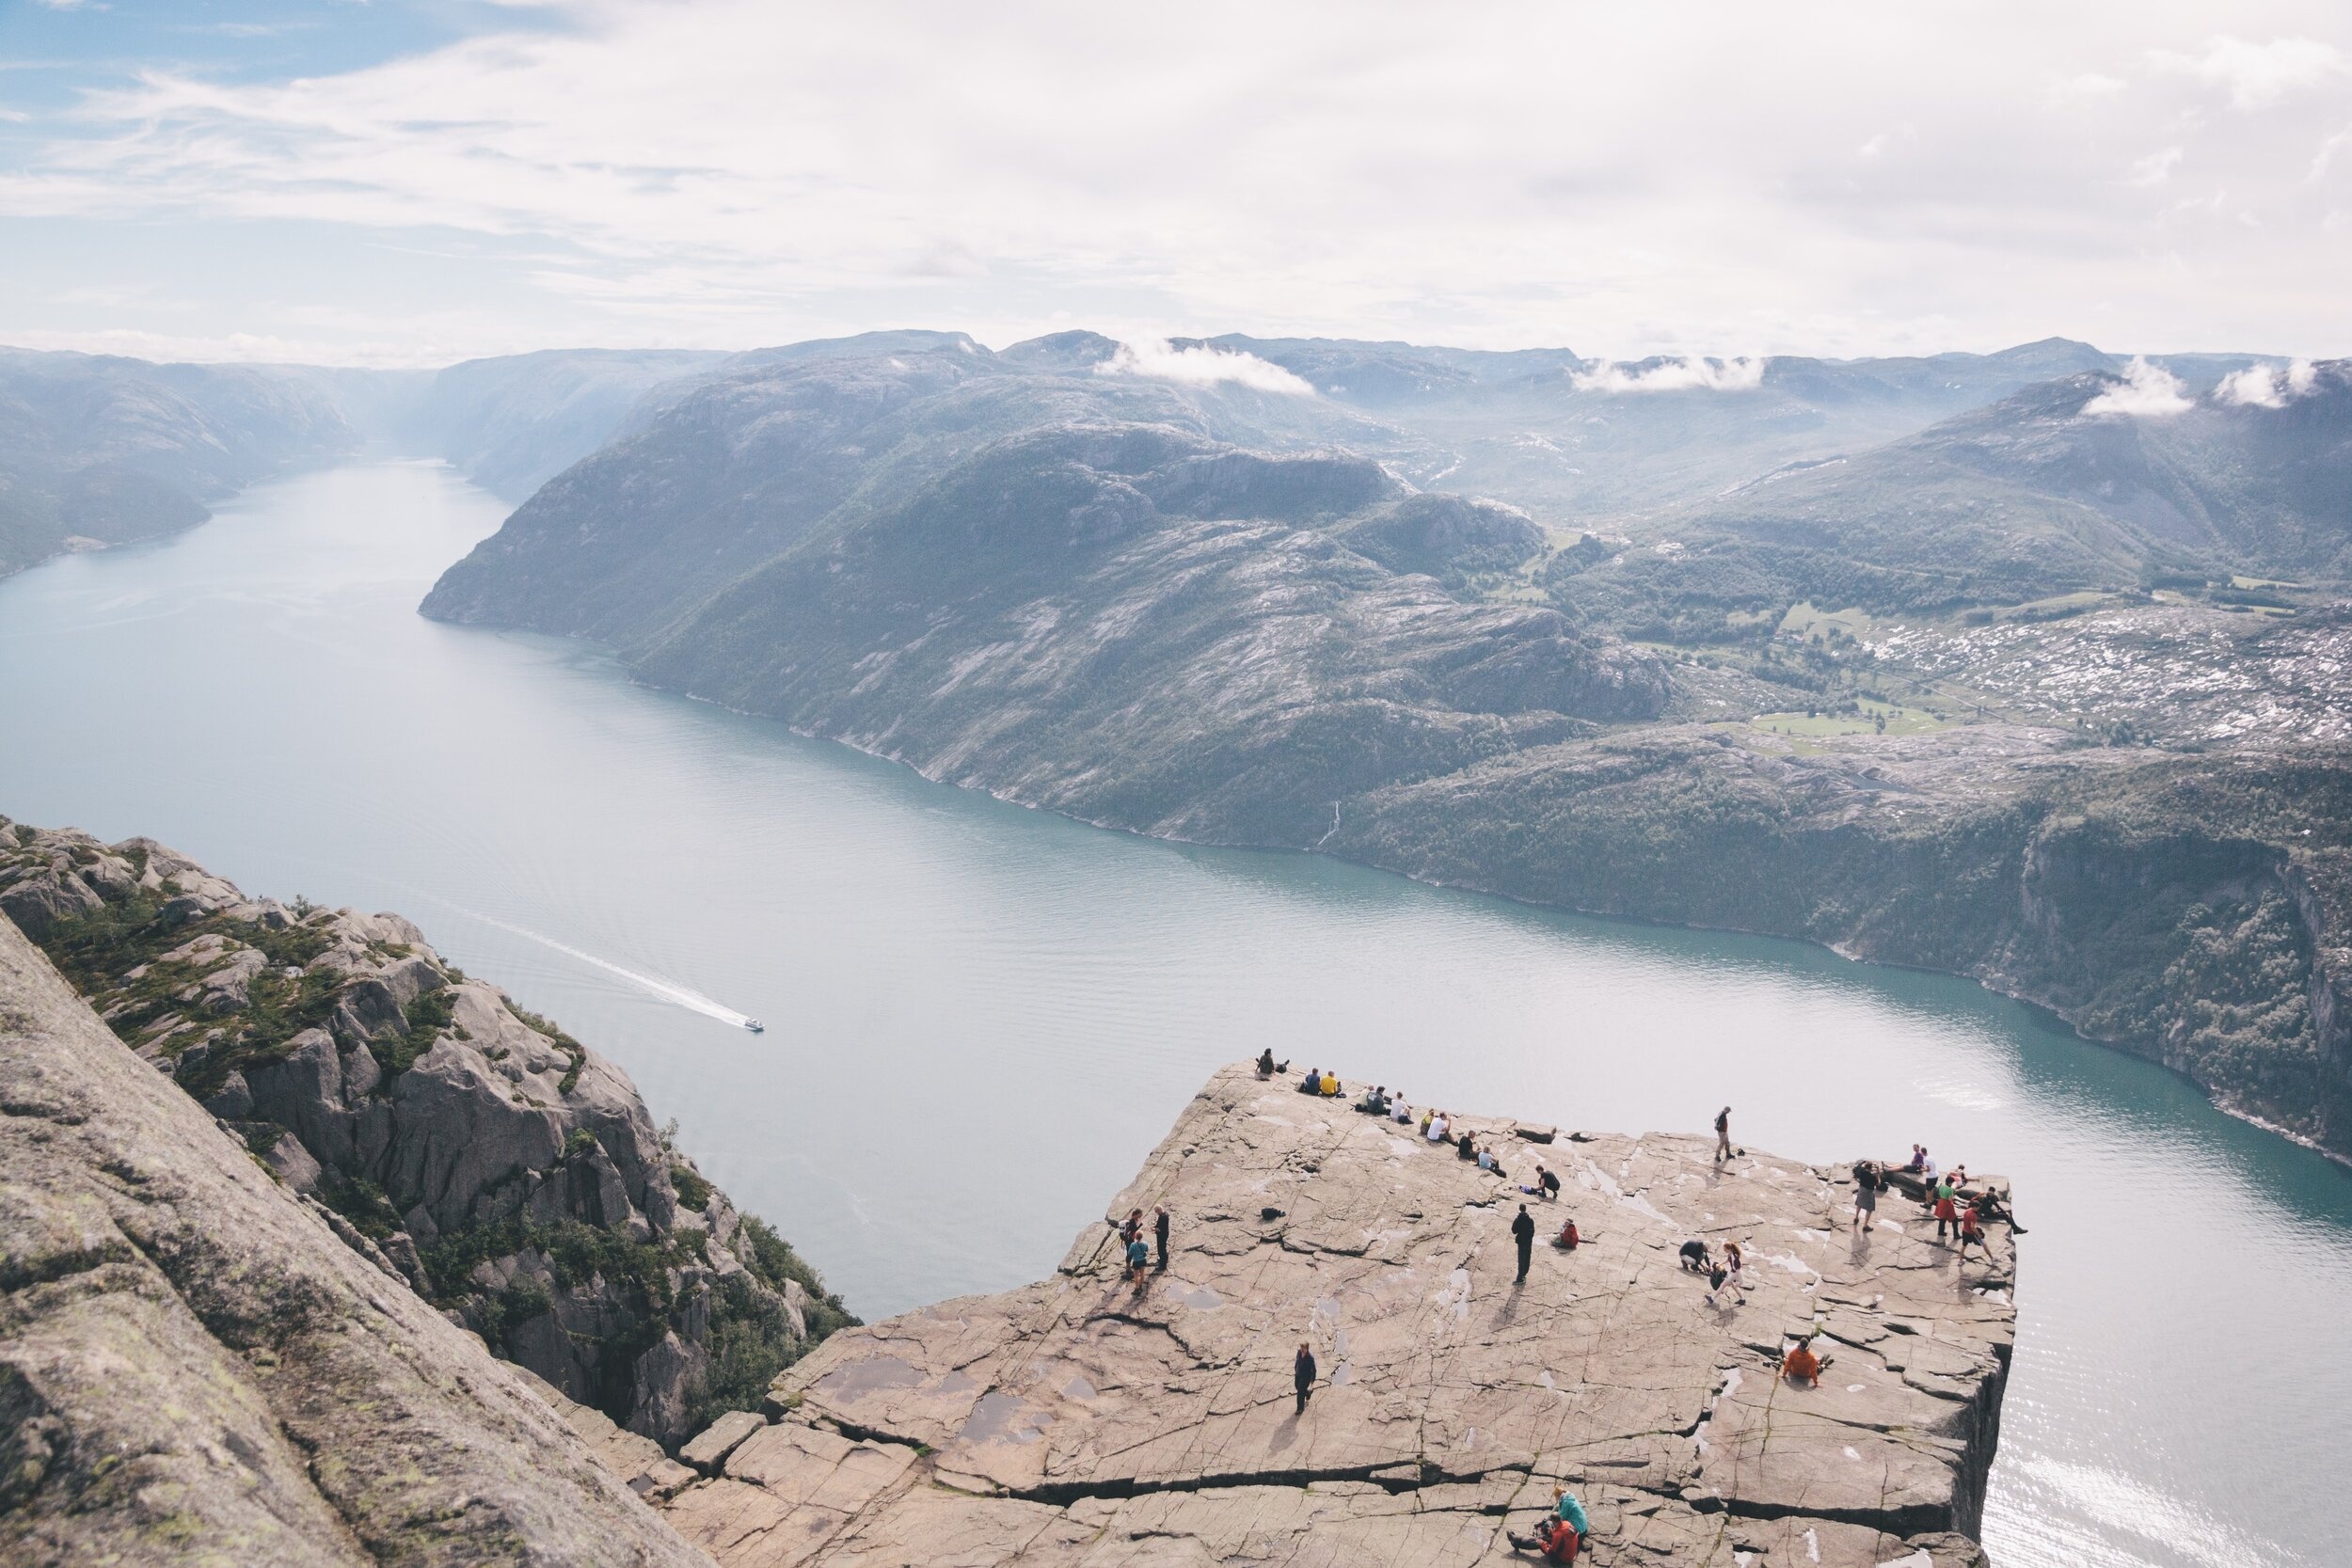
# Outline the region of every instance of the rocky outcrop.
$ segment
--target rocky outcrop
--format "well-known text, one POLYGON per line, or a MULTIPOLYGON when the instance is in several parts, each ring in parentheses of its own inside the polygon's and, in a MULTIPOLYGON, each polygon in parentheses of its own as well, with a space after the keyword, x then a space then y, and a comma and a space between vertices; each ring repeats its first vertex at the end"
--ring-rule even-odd
POLYGON ((1111 1211, 1165 1204, 1174 1220, 1168 1269, 1125 1279, 1107 1226, 1082 1232, 1053 1279, 996 1296, 962 1298, 836 1337, 777 1381, 765 1427, 737 1422, 688 1446, 710 1474, 666 1503, 667 1518, 725 1565, 959 1563, 1394 1561, 1437 1565, 1501 1564, 1564 1483, 1588 1507, 1597 1564, 1981 1565, 1977 1528, 2012 1341, 2014 1249, 2006 1234, 1963 1264, 1910 1204, 1888 1198, 1874 1233, 1849 1231, 1850 1177, 1747 1152, 1719 1165, 1694 1139, 1572 1134, 1473 1117, 1457 1119, 1510 1173, 1499 1177, 1402 1127, 1231 1068, 1212 1078, 1111 1211), (1750 1258, 1745 1300, 1711 1303, 1677 1251, 1690 1238, 1740 1241, 1750 1258), (1573 1213, 1586 1241, 1573 1252, 1538 1243, 1529 1279, 1517 1286, 1510 1221, 1524 1202, 1547 1239, 1573 1213), (1792 1334, 1818 1330, 1832 1364, 1820 1387, 1784 1382, 1776 1365, 1792 1334), (1311 1343, 1324 1377, 1303 1414, 1293 1406, 1293 1354, 1311 1343), (1526 1195, 1541 1161, 1565 1182, 1557 1204, 1526 1195))
POLYGON ((392 1561, 689 1568, 708 1561, 653 1514, 513 1370, 406 1288, 387 1263, 357 1252, 203 1110, 115 1038, 15 927, 0 921, 0 1560, 31 1568, 103 1562, 355 1568, 392 1561))
POLYGON ((657 1130, 627 1075, 548 1022, 443 961, 405 919, 253 899, 151 839, 107 847, 77 832, 43 832, 0 821, 0 901, 138 1055, 171 1076, 353 1246, 565 1395, 660 1443, 675 1443, 728 1403, 754 1401, 770 1377, 848 1316, 774 1232, 743 1216, 657 1130))

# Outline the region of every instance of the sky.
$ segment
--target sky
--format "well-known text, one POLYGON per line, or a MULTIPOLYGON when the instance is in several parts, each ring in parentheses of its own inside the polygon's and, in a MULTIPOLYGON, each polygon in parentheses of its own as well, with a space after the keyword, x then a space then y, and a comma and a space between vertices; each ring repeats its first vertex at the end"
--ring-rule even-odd
POLYGON ((965 330, 991 345, 1079 325, 1132 340, 1232 331, 1569 348, 1592 356, 1922 353, 2074 336, 2119 352, 2352 354, 2352 8, 2346 4, 1773 0, 1152 3, 713 0, 0 0, 0 343, 165 356, 409 365, 565 345, 745 347, 894 325, 965 330))

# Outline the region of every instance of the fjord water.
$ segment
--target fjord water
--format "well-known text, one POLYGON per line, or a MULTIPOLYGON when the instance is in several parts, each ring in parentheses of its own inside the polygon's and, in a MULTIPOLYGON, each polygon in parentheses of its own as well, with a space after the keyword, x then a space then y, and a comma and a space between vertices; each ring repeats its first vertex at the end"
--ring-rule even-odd
POLYGON ((163 838, 255 892, 405 911, 450 956, 620 1061, 712 1177, 783 1229, 866 1317, 1039 1277, 1124 1182, 1211 1067, 1260 1049, 1461 1108, 1597 1128, 1699 1132, 1728 1101, 1738 1140, 1815 1162, 1903 1153, 1910 1142, 2015 1180, 2024 1218, 2020 1340, 1984 1536, 2001 1564, 2318 1565, 2345 1560, 2343 1483, 2352 1479, 2352 1172, 2215 1112, 2185 1083, 1954 978, 1858 967, 1796 943, 1582 920, 1422 886, 1316 857, 1199 849, 1115 835, 958 790, 776 726, 633 686, 595 649, 423 622, 413 608, 438 571, 499 524, 500 505, 434 465, 374 463, 257 489, 192 533, 149 546, 63 559, 0 583, 0 810, 25 821, 163 838))

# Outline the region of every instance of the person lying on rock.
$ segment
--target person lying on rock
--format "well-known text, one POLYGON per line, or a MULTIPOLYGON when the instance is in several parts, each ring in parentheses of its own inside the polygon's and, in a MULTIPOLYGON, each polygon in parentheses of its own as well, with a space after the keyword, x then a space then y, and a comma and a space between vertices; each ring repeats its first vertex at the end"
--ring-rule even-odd
POLYGON ((1807 1334, 1800 1338, 1792 1349, 1785 1355, 1782 1365, 1782 1375, 1791 1382, 1818 1386, 1822 1373, 1832 1363, 1831 1359, 1820 1357, 1811 1349, 1813 1335, 1807 1334))

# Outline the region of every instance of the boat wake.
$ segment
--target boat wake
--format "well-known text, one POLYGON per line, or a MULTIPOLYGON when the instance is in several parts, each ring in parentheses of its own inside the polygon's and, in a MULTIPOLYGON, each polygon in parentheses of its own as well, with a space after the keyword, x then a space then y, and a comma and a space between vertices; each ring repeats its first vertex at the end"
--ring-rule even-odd
POLYGON ((696 990, 672 981, 635 971, 526 927, 467 909, 464 912, 490 926, 535 942, 616 976, 660 999, 738 1027, 758 1032, 760 1027, 750 1015, 732 1009, 696 990))

